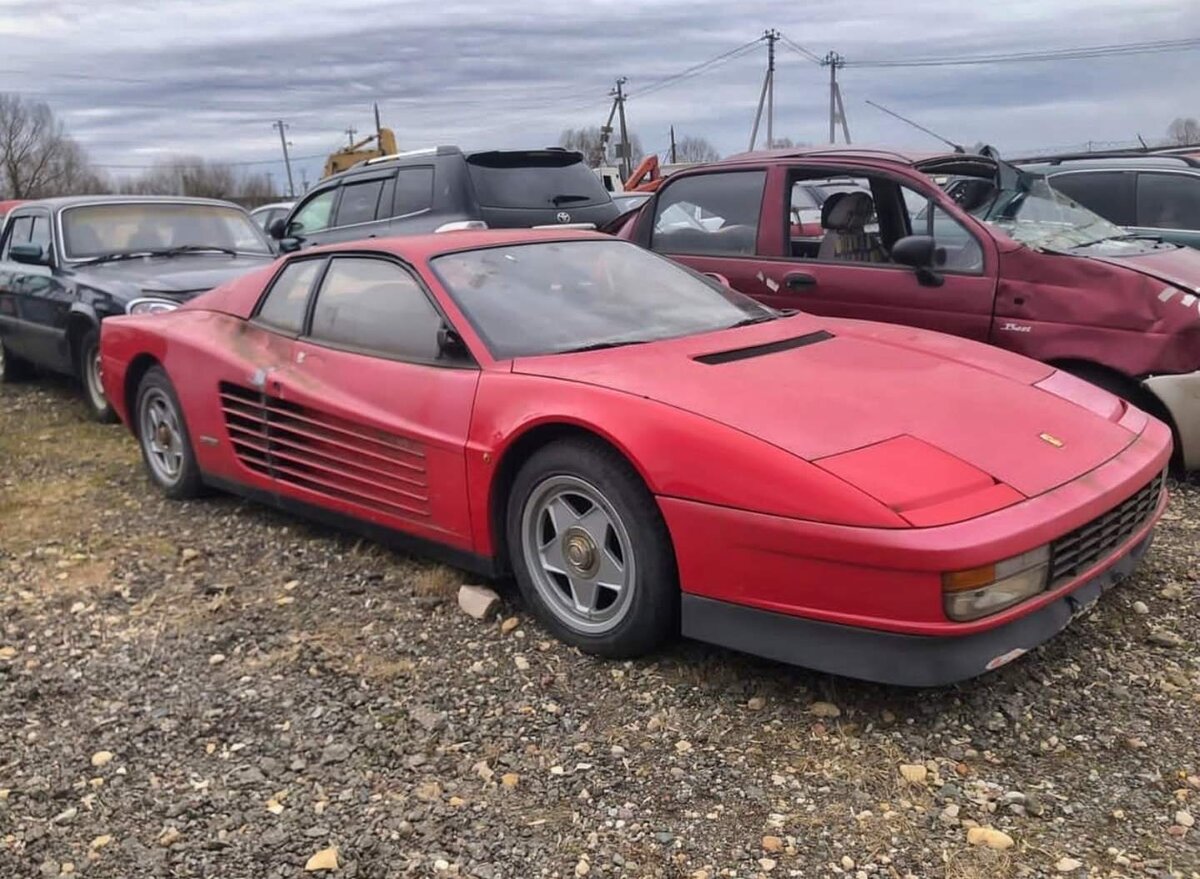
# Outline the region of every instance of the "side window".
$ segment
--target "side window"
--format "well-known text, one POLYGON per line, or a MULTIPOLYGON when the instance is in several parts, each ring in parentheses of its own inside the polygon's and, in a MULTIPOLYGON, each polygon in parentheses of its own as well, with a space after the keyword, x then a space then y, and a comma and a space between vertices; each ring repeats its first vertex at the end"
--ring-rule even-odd
POLYGON ((320 259, 308 259, 293 262, 287 265, 275 280, 261 304, 256 316, 258 321, 285 333, 297 334, 302 331, 310 292, 318 272, 324 261, 320 259))
POLYGON ((707 255, 753 255, 756 251, 757 233, 765 180, 765 171, 745 171, 703 174, 669 183, 658 197, 651 244, 653 250, 666 253, 707 255))
POLYGON ((1134 206, 1134 175, 1129 172, 1090 172, 1071 172, 1056 174, 1048 178, 1051 187, 1111 222, 1123 226, 1135 225, 1134 206))
POLYGON ((332 211, 337 195, 337 189, 333 188, 317 195, 304 204, 296 214, 289 225, 289 234, 316 232, 330 227, 332 211))
POLYGON ((906 187, 901 187, 910 222, 911 234, 933 236, 937 246, 945 252, 945 261, 939 268, 949 272, 980 274, 983 270, 983 250, 973 233, 931 199, 906 187))
POLYGON ((396 178, 394 204, 390 215, 398 217, 415 213, 432 208, 432 199, 434 168, 421 166, 423 167, 403 168, 399 170, 396 178))
POLYGON ((33 218, 29 241, 42 247, 44 255, 48 256, 51 251, 51 235, 49 218, 44 215, 35 215, 33 218))
POLYGON ((1137 186, 1137 226, 1152 228, 1200 230, 1200 178, 1182 174, 1139 172, 1137 186))
POLYGON ((3 246, 3 252, 0 257, 6 261, 9 257, 9 252, 11 245, 29 243, 33 221, 33 216, 21 216, 12 219, 9 225, 9 231, 3 246))
POLYGON ((803 177, 791 183, 788 222, 789 253, 792 258, 866 262, 887 262, 881 240, 870 179, 838 175, 833 177, 803 177))
POLYGON ((375 221, 376 209, 384 181, 380 178, 359 183, 347 183, 343 185, 341 198, 337 211, 336 227, 375 221))
POLYGON ((387 260, 348 257, 334 258, 318 293, 309 336, 313 341, 366 350, 403 359, 427 361, 436 360, 439 352, 437 336, 442 320, 417 281, 405 270, 387 260))

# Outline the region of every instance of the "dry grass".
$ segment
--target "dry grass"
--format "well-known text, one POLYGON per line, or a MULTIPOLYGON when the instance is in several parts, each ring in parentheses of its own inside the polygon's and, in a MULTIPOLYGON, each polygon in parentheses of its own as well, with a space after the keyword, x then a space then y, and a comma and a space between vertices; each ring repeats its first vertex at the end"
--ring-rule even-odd
POLYGON ((453 597, 464 581, 463 575, 454 569, 443 565, 431 565, 420 569, 413 576, 413 590, 415 595, 421 597, 453 597))

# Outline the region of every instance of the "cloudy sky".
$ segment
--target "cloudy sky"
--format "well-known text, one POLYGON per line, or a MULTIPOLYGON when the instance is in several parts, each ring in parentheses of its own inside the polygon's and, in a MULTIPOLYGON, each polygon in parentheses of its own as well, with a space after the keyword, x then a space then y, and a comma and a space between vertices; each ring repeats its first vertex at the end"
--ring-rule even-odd
MULTIPOLYGON (((700 74, 665 86, 661 80, 754 39, 770 26, 821 56, 833 48, 850 62, 1023 51, 1200 37, 1200 2, 1188 0, 1008 0, 1004 3, 890 0, 769 3, 752 0, 591 0, 502 2, 403 0, 156 0, 152 2, 0 0, 0 89, 48 101, 97 162, 117 175, 163 156, 183 153, 236 162, 283 178, 274 119, 287 120, 298 179, 319 177, 322 156, 346 140, 345 128, 369 129, 374 100, 405 149, 451 142, 466 147, 548 146, 565 127, 600 124, 608 112, 607 94, 616 76, 628 77, 628 118, 647 150, 664 149, 672 122, 678 134, 704 135, 725 154, 746 149, 766 56, 765 45, 700 74)), ((1076 61, 923 68, 847 68, 839 73, 854 141, 928 146, 932 141, 864 103, 875 100, 961 143, 995 143, 1004 153, 1160 136, 1176 115, 1200 116, 1200 50, 1076 61)), ((781 45, 776 82, 776 135, 822 143, 827 129, 828 71, 781 45)))

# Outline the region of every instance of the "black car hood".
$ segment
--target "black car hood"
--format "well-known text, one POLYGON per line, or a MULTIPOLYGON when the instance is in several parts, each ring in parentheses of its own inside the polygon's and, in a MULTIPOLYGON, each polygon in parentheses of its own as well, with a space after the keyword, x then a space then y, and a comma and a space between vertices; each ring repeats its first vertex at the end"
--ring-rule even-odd
POLYGON ((275 259, 273 255, 186 254, 172 257, 149 257, 117 261, 78 268, 76 275, 79 280, 92 286, 104 289, 124 288, 131 295, 163 295, 173 298, 189 298, 264 265, 275 259))

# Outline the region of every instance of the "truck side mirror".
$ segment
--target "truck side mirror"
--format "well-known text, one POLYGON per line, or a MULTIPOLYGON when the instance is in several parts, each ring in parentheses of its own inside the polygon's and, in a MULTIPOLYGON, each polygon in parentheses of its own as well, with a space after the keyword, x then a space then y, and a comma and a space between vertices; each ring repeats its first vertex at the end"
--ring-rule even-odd
POLYGON ((48 265, 50 261, 41 244, 23 243, 12 245, 9 249, 9 258, 15 262, 30 265, 48 265))

